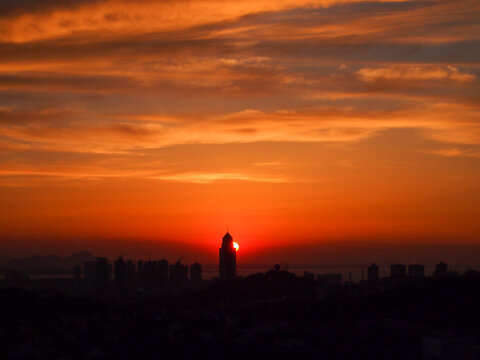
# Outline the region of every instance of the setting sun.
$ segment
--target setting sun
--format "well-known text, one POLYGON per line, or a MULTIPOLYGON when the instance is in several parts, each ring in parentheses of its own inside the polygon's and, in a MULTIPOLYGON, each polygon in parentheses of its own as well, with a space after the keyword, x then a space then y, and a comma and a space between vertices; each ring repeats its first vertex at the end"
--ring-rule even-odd
POLYGON ((233 242, 233 246, 237 252, 239 250, 239 246, 237 242, 233 242))

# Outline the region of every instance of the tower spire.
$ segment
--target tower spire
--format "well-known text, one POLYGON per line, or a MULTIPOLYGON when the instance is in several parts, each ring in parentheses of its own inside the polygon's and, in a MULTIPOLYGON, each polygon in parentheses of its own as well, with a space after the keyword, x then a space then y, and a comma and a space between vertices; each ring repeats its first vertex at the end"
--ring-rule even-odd
POLYGON ((228 226, 227 229, 227 233, 223 237, 221 246, 219 250, 219 271, 220 279, 226 280, 230 279, 234 279, 236 276, 236 251, 233 245, 233 240, 232 236, 228 232, 228 226))

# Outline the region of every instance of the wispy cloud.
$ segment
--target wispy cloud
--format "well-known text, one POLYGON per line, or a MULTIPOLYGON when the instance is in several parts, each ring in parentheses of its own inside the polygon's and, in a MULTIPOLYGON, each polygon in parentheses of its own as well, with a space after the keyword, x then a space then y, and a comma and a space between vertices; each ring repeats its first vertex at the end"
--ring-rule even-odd
POLYGON ((93 32, 100 33, 107 36, 112 33, 140 33, 157 31, 189 29, 189 27, 237 18, 242 16, 261 12, 280 11, 297 7, 327 6, 340 2, 336 0, 311 0, 301 1, 283 0, 275 1, 261 0, 253 3, 249 1, 209 1, 199 0, 186 2, 179 0, 172 0, 160 2, 145 0, 130 1, 112 0, 90 1, 69 2, 65 4, 47 1, 44 5, 30 6, 21 3, 17 7, 7 4, 5 13, 0 24, 3 30, 3 40, 19 42, 30 41, 55 37, 61 37, 79 33, 88 35, 93 32))
POLYGON ((449 80, 463 82, 473 82, 477 77, 473 74, 461 72, 456 67, 450 66, 445 67, 431 66, 394 66, 392 67, 366 68, 359 69, 356 73, 362 81, 367 81, 367 82, 383 80, 404 80, 408 81, 429 80, 449 80))
POLYGON ((447 149, 440 149, 428 150, 425 152, 441 156, 448 157, 455 157, 459 156, 468 157, 475 157, 480 158, 480 151, 477 151, 469 149, 449 148, 445 148, 447 149))
MULTIPOLYGON (((19 160, 30 153, 43 154, 47 163, 53 154, 70 154, 77 164, 93 155, 129 156, 150 164, 151 151, 187 145, 279 143, 284 144, 326 144, 346 146, 365 142, 389 129, 418 129, 426 141, 439 141, 449 150, 480 144, 480 51, 480 29, 477 19, 480 13, 479 1, 396 1, 378 2, 322 0, 240 1, 171 0, 161 2, 144 0, 22 1, 0 3, 0 149, 7 155, 0 161, 9 162, 9 171, 23 171, 19 160)), ((166 180, 208 182, 217 179, 293 179, 295 174, 268 174, 242 169, 182 169, 170 174, 152 174, 166 180)), ((94 170, 80 167, 70 174, 92 176, 134 174, 121 166, 94 170)), ((249 163, 257 169, 283 169, 276 161, 256 160, 256 153, 249 163)), ((39 164, 31 163, 28 172, 46 172, 39 164)), ((346 169, 356 161, 349 160, 342 163, 346 169)), ((151 176, 149 171, 134 176, 151 176)))
POLYGON ((13 169, 4 169, 0 170, 0 178, 3 178, 0 185, 7 186, 30 186, 36 184, 28 179, 36 181, 61 180, 65 181, 80 180, 124 179, 139 179, 180 182, 202 184, 207 184, 219 181, 241 181, 271 183, 286 183, 292 181, 282 175, 277 175, 259 174, 240 172, 233 173, 211 172, 181 172, 177 173, 152 171, 145 170, 141 171, 133 169, 121 168, 105 168, 79 167, 65 168, 60 165, 51 169, 46 168, 42 169, 38 167, 16 167, 13 169))
POLYGON ((254 175, 238 173, 179 173, 181 174, 176 174, 156 176, 150 177, 153 179, 167 180, 183 182, 197 183, 202 184, 207 183, 211 183, 217 181, 228 181, 232 180, 237 181, 250 181, 257 182, 278 183, 282 183, 289 182, 287 178, 283 177, 271 177, 254 175))

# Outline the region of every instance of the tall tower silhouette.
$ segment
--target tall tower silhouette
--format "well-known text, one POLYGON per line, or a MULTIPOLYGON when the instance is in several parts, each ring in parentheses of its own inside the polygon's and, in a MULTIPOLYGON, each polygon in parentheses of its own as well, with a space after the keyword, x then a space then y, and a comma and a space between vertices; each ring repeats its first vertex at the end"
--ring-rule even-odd
POLYGON ((227 232, 223 238, 221 247, 219 249, 219 273, 220 279, 224 280, 233 279, 236 277, 236 250, 233 245, 233 239, 231 235, 227 232))

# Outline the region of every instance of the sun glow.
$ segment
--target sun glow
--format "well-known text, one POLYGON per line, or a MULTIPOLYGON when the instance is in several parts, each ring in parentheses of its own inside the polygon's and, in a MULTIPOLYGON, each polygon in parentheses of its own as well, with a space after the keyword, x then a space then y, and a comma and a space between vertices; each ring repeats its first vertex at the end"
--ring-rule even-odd
POLYGON ((237 252, 239 250, 239 246, 237 242, 233 242, 233 246, 237 252))

